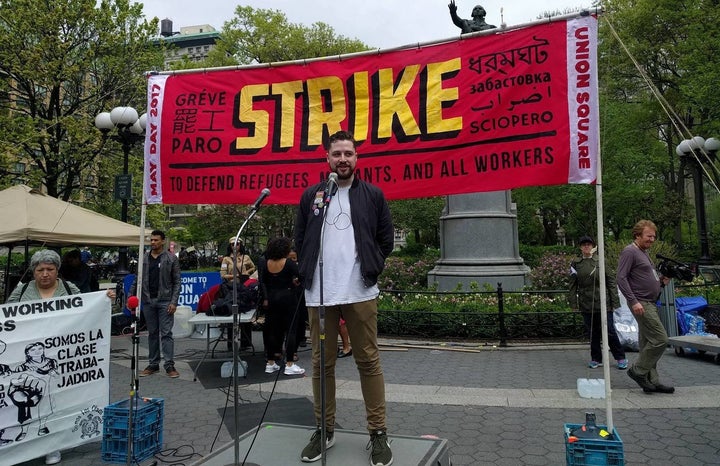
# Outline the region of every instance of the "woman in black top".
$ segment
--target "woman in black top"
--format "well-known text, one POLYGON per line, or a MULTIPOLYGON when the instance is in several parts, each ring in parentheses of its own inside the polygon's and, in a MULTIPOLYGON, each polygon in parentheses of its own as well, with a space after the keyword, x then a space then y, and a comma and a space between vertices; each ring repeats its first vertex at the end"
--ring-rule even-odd
POLYGON ((286 365, 284 371, 285 375, 303 375, 305 370, 293 362, 293 356, 297 351, 298 344, 296 334, 298 301, 296 289, 299 285, 299 271, 296 263, 288 258, 291 248, 291 239, 284 237, 269 240, 266 255, 266 264, 262 271, 263 305, 265 312, 264 339, 267 358, 266 373, 273 373, 281 368, 276 363, 282 359, 282 344, 285 339, 286 365))

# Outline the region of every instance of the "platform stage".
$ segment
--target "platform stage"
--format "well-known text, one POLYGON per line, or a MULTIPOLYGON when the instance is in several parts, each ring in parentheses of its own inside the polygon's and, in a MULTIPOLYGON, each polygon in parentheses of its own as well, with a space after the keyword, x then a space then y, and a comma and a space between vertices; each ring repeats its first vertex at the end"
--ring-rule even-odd
MULTIPOLYGON (((271 423, 263 423, 250 453, 244 463, 248 466, 280 466, 307 465, 300 460, 300 453, 308 442, 314 431, 313 427, 271 423)), ((391 435, 389 439, 394 458, 392 466, 451 466, 447 444, 445 439, 391 435)), ((368 466, 370 451, 366 449, 369 439, 369 433, 337 429, 335 443, 327 452, 326 465, 368 466)), ((234 442, 231 442, 191 465, 223 466, 234 464, 234 442)), ((239 449, 239 465, 242 465, 256 430, 254 429, 240 436, 239 449)), ((322 464, 319 459, 314 464, 322 464)))

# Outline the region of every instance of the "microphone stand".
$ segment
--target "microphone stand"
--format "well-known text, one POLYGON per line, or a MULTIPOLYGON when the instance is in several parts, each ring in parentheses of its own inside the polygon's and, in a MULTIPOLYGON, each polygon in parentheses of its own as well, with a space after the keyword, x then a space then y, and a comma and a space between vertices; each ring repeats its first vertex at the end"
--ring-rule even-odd
POLYGON ((139 365, 139 319, 137 315, 137 307, 131 311, 131 328, 133 329, 132 338, 131 378, 128 417, 128 437, 126 459, 127 466, 131 466, 133 463, 134 431, 133 427, 134 421, 134 413, 136 402, 136 397, 138 397, 139 383, 138 369, 139 365))
POLYGON ((318 263, 319 271, 319 304, 318 308, 319 326, 320 358, 320 386, 321 408, 321 462, 322 466, 326 466, 326 441, 327 437, 326 424, 326 396, 325 349, 326 343, 325 324, 324 285, 324 277, 323 273, 324 265, 324 236, 327 216, 329 205, 334 194, 331 189, 327 194, 324 203, 320 235, 319 250, 319 259, 318 263))
MULTIPOLYGON (((233 338, 232 349, 233 347, 232 371, 234 395, 234 427, 235 431, 234 442, 234 465, 240 465, 239 446, 239 423, 238 400, 239 396, 238 383, 239 383, 237 369, 239 361, 239 349, 240 333, 237 296, 237 275, 238 271, 237 260, 237 243, 241 234, 249 222, 255 215, 259 209, 259 205, 252 208, 248 216, 243 223, 235 236, 235 240, 233 244, 233 268, 232 277, 233 283, 232 304, 233 326, 233 338)), ((244 252, 241 257, 244 263, 244 252)), ((240 267, 244 266, 241 263, 240 267)))
MULTIPOLYGON (((136 402, 139 396, 139 377, 138 373, 139 363, 139 336, 140 318, 138 309, 142 304, 141 299, 131 312, 131 328, 133 329, 132 344, 131 373, 131 378, 128 417, 128 439, 126 453, 126 465, 131 466, 134 462, 134 431, 133 427, 134 419, 134 413, 136 402)), ((144 195, 145 191, 143 189, 143 201, 141 205, 141 213, 139 245, 139 257, 136 278, 136 296, 142 297, 143 274, 144 264, 144 255, 146 212, 146 205, 144 195)), ((125 307, 127 304, 127 296, 125 302, 125 307)))

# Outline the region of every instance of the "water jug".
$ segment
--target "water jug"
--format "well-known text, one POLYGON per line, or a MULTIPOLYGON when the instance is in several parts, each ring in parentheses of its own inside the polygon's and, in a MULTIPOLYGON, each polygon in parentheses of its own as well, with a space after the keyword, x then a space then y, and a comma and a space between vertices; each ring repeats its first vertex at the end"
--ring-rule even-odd
MULTIPOLYGON (((222 364, 221 369, 221 378, 227 378, 232 376, 232 361, 227 361, 222 364)), ((242 360, 238 360, 238 377, 245 377, 247 373, 247 363, 242 360)))
POLYGON ((605 399, 605 379, 597 379, 577 378, 577 389, 580 397, 586 398, 605 399))

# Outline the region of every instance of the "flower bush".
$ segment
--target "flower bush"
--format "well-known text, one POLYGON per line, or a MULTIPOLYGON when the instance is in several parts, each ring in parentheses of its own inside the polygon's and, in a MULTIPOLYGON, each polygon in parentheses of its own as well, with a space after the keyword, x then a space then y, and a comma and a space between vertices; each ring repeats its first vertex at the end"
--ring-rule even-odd
POLYGON ((500 339, 502 326, 508 339, 582 338, 583 332, 582 320, 578 314, 571 312, 567 303, 567 296, 569 269, 573 254, 554 251, 543 255, 538 266, 534 268, 530 276, 533 284, 524 291, 503 291, 504 322, 500 320, 498 296, 497 290, 490 286, 481 287, 473 282, 467 290, 460 286, 455 291, 441 292, 427 288, 427 274, 432 268, 437 258, 427 253, 422 258, 393 255, 386 260, 386 267, 377 284, 381 290, 378 305, 378 329, 380 333, 400 335, 412 335, 423 338, 500 339))
POLYGON ((405 290, 422 290, 427 289, 427 274, 434 266, 436 258, 427 254, 420 258, 406 258, 395 256, 391 256, 386 259, 385 265, 385 269, 378 279, 378 286, 382 289, 405 290))
POLYGON ((539 264, 530 271, 529 278, 532 284, 531 288, 535 290, 567 290, 569 287, 569 278, 570 264, 575 255, 564 253, 547 253, 542 256, 539 264))

